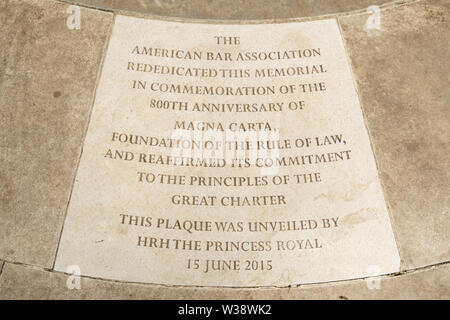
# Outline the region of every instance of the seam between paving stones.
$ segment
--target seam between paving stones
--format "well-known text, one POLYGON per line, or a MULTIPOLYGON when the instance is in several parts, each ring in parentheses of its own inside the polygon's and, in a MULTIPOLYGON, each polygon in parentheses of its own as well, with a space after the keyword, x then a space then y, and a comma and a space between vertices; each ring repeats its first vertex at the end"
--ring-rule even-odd
POLYGON ((70 191, 68 199, 65 207, 63 220, 54 257, 52 267, 51 269, 53 270, 55 266, 58 253, 66 219, 67 219, 68 208, 71 200, 74 186, 84 148, 85 139, 86 139, 92 113, 95 103, 96 98, 96 94, 103 69, 104 62, 109 45, 110 40, 115 21, 115 14, 112 14, 112 20, 110 23, 106 36, 105 42, 102 49, 100 62, 98 66, 95 83, 93 91, 91 95, 90 104, 90 108, 88 117, 87 122, 84 129, 83 136, 78 159, 73 175, 70 187, 70 191))
MULTIPOLYGON (((246 20, 242 19, 228 19, 198 18, 193 18, 177 16, 173 16, 159 15, 151 13, 145 13, 129 10, 107 8, 85 3, 76 3, 72 0, 51 0, 53 1, 68 5, 74 5, 90 9, 113 13, 117 15, 133 16, 133 17, 167 21, 193 23, 216 24, 257 24, 276 23, 299 22, 315 20, 329 19, 346 16, 354 16, 367 14, 368 7, 342 12, 331 13, 313 16, 266 19, 250 19, 246 20)), ((424 2, 424 0, 398 0, 386 3, 385 3, 378 6, 381 11, 383 11, 403 6, 415 4, 420 2, 424 2)))
MULTIPOLYGON (((319 287, 327 287, 330 285, 339 285, 362 280, 374 279, 385 280, 393 278, 427 271, 436 269, 440 267, 450 265, 450 260, 442 262, 428 265, 412 269, 405 270, 398 272, 378 276, 357 278, 314 283, 296 284, 281 286, 252 286, 248 287, 238 286, 203 286, 171 285, 152 283, 125 281, 81 275, 80 278, 85 279, 99 280, 111 283, 115 283, 127 285, 137 285, 146 287, 178 289, 229 289, 252 290, 284 289, 289 289, 302 288, 307 289, 319 287)), ((6 264, 10 264, 17 265, 35 270, 42 271, 70 276, 74 276, 71 274, 46 268, 39 266, 24 263, 5 260, 4 263, 3 269, 5 269, 6 264)))
POLYGON ((377 175, 377 180, 380 185, 384 203, 387 209, 388 216, 392 233, 394 237, 395 244, 399 258, 399 271, 405 270, 405 263, 402 258, 403 254, 402 255, 403 250, 399 240, 400 238, 396 226, 392 208, 388 200, 387 193, 387 188, 383 180, 380 176, 380 162, 376 152, 376 144, 368 122, 368 117, 363 107, 364 103, 360 92, 356 75, 354 71, 352 60, 350 54, 351 50, 347 47, 347 43, 344 34, 339 17, 335 17, 340 34, 346 56, 346 60, 349 67, 353 83, 355 89, 363 119, 363 123, 367 133, 370 147, 375 164, 377 175))

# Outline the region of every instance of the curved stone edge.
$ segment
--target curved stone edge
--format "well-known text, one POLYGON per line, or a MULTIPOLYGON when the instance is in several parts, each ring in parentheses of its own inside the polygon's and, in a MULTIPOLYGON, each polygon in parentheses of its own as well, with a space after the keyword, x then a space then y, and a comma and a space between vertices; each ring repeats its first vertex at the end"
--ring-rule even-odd
MULTIPOLYGON (((299 22, 323 19, 336 18, 341 16, 365 14, 369 10, 369 6, 374 5, 381 10, 386 10, 400 6, 409 5, 424 0, 402 0, 388 1, 380 0, 379 4, 371 0, 369 5, 357 9, 332 13, 327 13, 308 16, 304 16, 299 12, 291 10, 290 13, 296 13, 288 17, 273 17, 273 12, 269 10, 267 17, 253 18, 243 18, 235 19, 206 16, 201 18, 193 16, 178 16, 173 14, 173 11, 169 10, 163 13, 151 12, 141 12, 116 8, 112 9, 106 6, 100 6, 75 0, 51 0, 68 5, 75 5, 84 8, 90 9, 122 15, 158 20, 169 21, 193 23, 226 24, 259 24, 276 23, 299 22)), ((253 5, 249 10, 257 10, 253 5)))
POLYGON ((74 283, 72 277, 66 274, 42 269, 30 266, 6 263, 0 278, 0 299, 197 299, 201 300, 216 299, 357 299, 450 299, 450 289, 447 285, 450 281, 450 263, 425 268, 392 276, 385 276, 374 278, 344 281, 324 284, 314 284, 283 288, 245 288, 235 289, 231 288, 177 287, 127 283, 82 277, 80 279, 80 289, 68 289, 67 283, 74 283))
POLYGON ((418 0, 342 0, 338 1, 330 0, 324 0, 309 2, 290 0, 276 2, 268 0, 243 0, 238 3, 228 0, 221 0, 213 2, 207 2, 203 0, 193 0, 188 2, 181 0, 156 0, 144 2, 137 0, 122 1, 118 0, 96 0, 87 2, 86 0, 56 0, 63 2, 116 13, 126 15, 141 16, 156 19, 177 19, 198 21, 205 20, 212 20, 216 23, 220 21, 227 21, 241 24, 243 20, 250 21, 268 21, 294 19, 316 18, 326 16, 345 14, 351 14, 359 12, 365 12, 369 6, 375 5, 381 8, 407 4, 418 0))

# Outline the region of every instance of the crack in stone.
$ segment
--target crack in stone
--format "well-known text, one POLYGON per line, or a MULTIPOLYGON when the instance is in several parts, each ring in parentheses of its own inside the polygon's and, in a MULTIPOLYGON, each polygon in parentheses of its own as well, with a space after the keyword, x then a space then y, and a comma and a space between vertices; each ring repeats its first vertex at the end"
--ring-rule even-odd
POLYGON ((0 280, 1 278, 1 277, 3 269, 5 262, 0 260, 0 280))

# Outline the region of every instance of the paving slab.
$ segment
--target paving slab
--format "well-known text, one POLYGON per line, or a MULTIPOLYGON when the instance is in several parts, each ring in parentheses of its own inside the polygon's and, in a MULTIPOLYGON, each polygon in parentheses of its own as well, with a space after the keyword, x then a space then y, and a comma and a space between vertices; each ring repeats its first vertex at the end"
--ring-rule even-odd
POLYGON ((112 14, 90 9, 81 9, 81 20, 80 29, 69 29, 65 23, 70 14, 66 12, 68 5, 53 1, 9 0, 0 3, 0 26, 3 32, 0 37, 0 45, 3 49, 0 54, 0 107, 2 111, 0 119, 1 152, 0 181, 0 233, 2 237, 0 244, 0 255, 2 259, 49 267, 53 264, 82 142, 91 108, 96 80, 109 28, 113 18, 112 14))
POLYGON ((450 260, 449 244, 450 240, 450 177, 449 173, 450 161, 448 155, 450 151, 450 115, 448 107, 450 92, 448 85, 450 64, 450 52, 447 47, 450 42, 450 6, 448 1, 426 1, 383 10, 380 14, 380 29, 365 29, 368 14, 352 15, 338 18, 358 85, 361 102, 371 137, 380 177, 391 213, 393 226, 402 259, 403 269, 411 269, 450 260))
POLYGON ((409 1, 369 0, 322 0, 308 1, 286 0, 277 1, 267 0, 240 0, 236 1, 224 0, 217 0, 213 1, 203 0, 193 0, 189 1, 175 0, 75 0, 71 2, 103 9, 112 10, 122 10, 147 14, 176 17, 203 19, 223 19, 238 20, 261 19, 276 19, 314 16, 358 10, 363 10, 373 5, 383 5, 395 3, 404 3, 409 1))

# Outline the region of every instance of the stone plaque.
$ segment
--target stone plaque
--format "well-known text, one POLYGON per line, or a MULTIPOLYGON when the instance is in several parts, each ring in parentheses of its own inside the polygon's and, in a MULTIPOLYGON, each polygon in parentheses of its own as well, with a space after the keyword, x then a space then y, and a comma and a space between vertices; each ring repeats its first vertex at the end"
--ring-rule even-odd
POLYGON ((181 23, 117 16, 104 63, 61 238, 55 268, 65 272, 74 266, 79 267, 82 275, 126 281, 173 285, 218 286, 280 286, 366 277, 399 271, 399 257, 352 74, 336 20, 246 25, 181 23))

